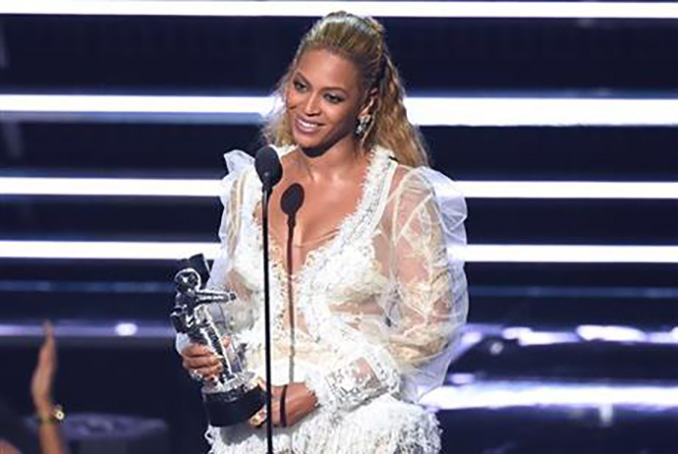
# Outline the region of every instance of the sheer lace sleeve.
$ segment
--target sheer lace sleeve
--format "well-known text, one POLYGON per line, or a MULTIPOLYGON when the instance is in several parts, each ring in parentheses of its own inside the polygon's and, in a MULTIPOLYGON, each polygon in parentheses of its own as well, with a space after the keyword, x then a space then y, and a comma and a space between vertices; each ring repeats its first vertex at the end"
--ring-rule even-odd
POLYGON ((387 262, 386 267, 391 276, 393 290, 380 304, 383 315, 378 327, 372 326, 368 336, 376 342, 356 342, 343 347, 351 353, 344 364, 328 373, 307 375, 307 385, 315 392, 320 405, 347 410, 383 393, 397 394, 409 400, 417 400, 421 394, 441 384, 452 356, 459 331, 466 319, 468 302, 461 250, 465 243, 464 222, 466 210, 463 198, 449 179, 430 169, 410 169, 398 173, 381 222, 381 230, 388 244, 387 262))
POLYGON ((395 252, 393 265, 399 298, 389 314, 391 332, 388 348, 398 364, 404 380, 403 391, 409 398, 417 399, 424 393, 442 384, 455 350, 461 330, 466 320, 468 309, 468 296, 466 279, 463 268, 463 249, 467 241, 463 223, 466 217, 465 200, 452 181, 442 174, 428 168, 417 168, 404 176, 392 210, 392 222, 391 237, 395 252))
POLYGON ((213 263, 210 278, 206 284, 209 289, 224 290, 227 286, 227 277, 230 266, 230 258, 234 249, 236 233, 238 229, 238 208, 241 196, 241 189, 238 181, 244 170, 253 163, 253 158, 238 149, 224 155, 229 174, 221 181, 220 199, 224 208, 218 234, 220 241, 219 251, 213 263))
MULTIPOLYGON (((239 210, 242 188, 242 173, 253 164, 253 158, 241 150, 233 150, 224 155, 229 174, 221 180, 220 199, 223 206, 223 210, 218 235, 220 240, 219 249, 214 260, 206 287, 213 290, 224 290, 228 288, 237 292, 228 278, 239 225, 239 210)), ((220 317, 224 319, 229 319, 233 324, 232 328, 238 330, 249 318, 242 297, 237 303, 228 303, 229 307, 220 308, 223 313, 228 313, 228 317, 220 317)), ((188 336, 184 334, 178 334, 176 340, 176 347, 179 352, 189 344, 188 336)))
POLYGON ((312 372, 308 373, 305 379, 306 385, 316 395, 319 405, 331 411, 343 410, 347 411, 383 393, 397 394, 400 386, 400 380, 396 364, 388 354, 381 346, 364 343, 355 343, 350 346, 346 345, 344 347, 352 347, 353 353, 344 364, 327 373, 312 372))

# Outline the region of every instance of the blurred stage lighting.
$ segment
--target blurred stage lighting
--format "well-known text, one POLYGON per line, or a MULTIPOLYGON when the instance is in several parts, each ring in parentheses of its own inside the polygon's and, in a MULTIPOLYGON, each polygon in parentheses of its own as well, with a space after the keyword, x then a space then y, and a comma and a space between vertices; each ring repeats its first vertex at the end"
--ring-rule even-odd
MULTIPOLYGON (((653 126, 678 125, 678 98, 548 97, 523 97, 519 96, 489 97, 448 96, 442 97, 422 97, 412 96, 405 101, 410 121, 421 126, 653 126)), ((81 95, 0 94, 0 119, 91 122, 134 122, 259 124, 271 112, 275 101, 272 97, 186 96, 81 95)))
MULTIPOLYGON (((619 246, 597 245, 470 245, 465 248, 455 249, 456 254, 461 252, 467 262, 564 263, 678 263, 678 246, 619 246)), ((214 243, 170 242, 161 242, 53 241, 0 240, 0 258, 47 259, 97 259, 120 260, 173 260, 203 252, 209 259, 214 258, 219 246, 214 243)))
POLYGON ((538 263, 673 263, 678 263, 678 246, 645 246, 627 245, 623 246, 601 245, 469 245, 464 253, 467 262, 538 263))
POLYGON ((608 343, 639 344, 665 344, 678 345, 678 336, 673 330, 655 331, 643 330, 635 327, 615 325, 580 325, 574 328, 564 327, 558 328, 553 326, 549 327, 510 326, 506 327, 501 325, 469 323, 465 326, 462 338, 469 337, 468 345, 474 345, 486 339, 490 339, 501 342, 501 340, 513 341, 522 347, 562 344, 571 344, 598 341, 608 343))
MULTIPOLYGON (((138 197, 217 197, 220 189, 219 180, 180 179, 134 179, 124 178, 0 177, 0 195, 61 196, 113 196, 138 197)), ((678 182, 623 182, 519 181, 457 181, 456 185, 466 198, 537 199, 641 199, 678 200, 678 182)))
MULTIPOLYGON (((678 345, 678 335, 675 328, 671 331, 645 331, 630 327, 584 325, 573 328, 563 327, 559 330, 555 327, 538 329, 521 326, 506 326, 499 324, 483 324, 469 323, 463 328, 460 349, 465 351, 486 339, 501 343, 505 341, 517 341, 520 346, 525 347, 562 344, 582 344, 592 341, 600 341, 611 344, 626 343, 653 345, 678 345), (604 330, 600 335, 587 339, 579 335, 582 330, 598 329, 604 330), (633 334, 618 335, 619 330, 633 334)), ((106 338, 137 336, 155 330, 154 336, 160 336, 169 339, 174 339, 176 333, 169 327, 141 321, 118 321, 112 325, 107 321, 90 321, 74 324, 69 321, 55 323, 55 328, 60 337, 85 337, 90 336, 106 338), (156 331, 162 327, 164 331, 156 331)), ((41 323, 31 321, 15 323, 0 323, 0 337, 9 337, 17 335, 44 337, 44 330, 41 323)), ((477 379, 471 374, 457 374, 456 377, 448 377, 448 381, 457 384, 469 384, 477 379)))
POLYGON ((504 339, 513 340, 517 341, 519 345, 524 346, 547 345, 562 343, 573 343, 578 341, 577 336, 569 332, 564 332, 542 331, 527 327, 509 327, 502 330, 502 335, 504 339))
POLYGON ((117 335, 125 337, 132 336, 136 335, 138 331, 138 325, 134 323, 130 322, 119 322, 114 329, 117 335))
MULTIPOLYGON (((435 389, 421 399, 421 404, 435 408, 452 410, 456 409, 555 406, 572 407, 601 406, 634 406, 668 408, 678 407, 678 387, 674 385, 624 384, 607 383, 591 384, 556 383, 545 381, 512 379, 504 381, 485 381, 481 380, 457 386, 445 386, 435 389)), ((469 377, 462 377, 468 383, 469 377)))
POLYGON ((576 330, 577 334, 583 339, 589 341, 601 340, 606 341, 623 342, 627 342, 631 343, 636 342, 644 342, 647 338, 647 334, 638 328, 625 326, 617 326, 581 325, 576 330))
POLYGON ((466 198, 510 198, 539 199, 661 199, 678 200, 678 182, 589 182, 567 181, 459 181, 457 185, 466 198))
POLYGON ((420 1, 357 1, 351 2, 329 1, 171 1, 152 0, 148 1, 114 0, 0 0, 0 14, 81 15, 170 16, 225 17, 318 17, 337 10, 345 10, 358 14, 383 17, 434 18, 521 18, 556 19, 569 18, 646 19, 678 19, 678 5, 667 2, 616 2, 566 1, 560 2, 492 1, 420 1))
POLYGON ((218 180, 161 179, 98 178, 59 178, 27 177, 0 177, 0 195, 40 195, 63 196, 119 196, 142 197, 218 197, 220 185, 218 180))

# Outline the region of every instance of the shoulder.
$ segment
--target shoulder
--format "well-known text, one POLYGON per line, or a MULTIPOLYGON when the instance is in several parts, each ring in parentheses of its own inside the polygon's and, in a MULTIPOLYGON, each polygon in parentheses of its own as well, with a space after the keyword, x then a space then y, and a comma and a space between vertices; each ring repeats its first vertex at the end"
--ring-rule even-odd
POLYGON ((223 206, 231 208, 240 202, 239 194, 243 191, 242 187, 247 181, 252 180, 252 175, 255 174, 254 165, 254 158, 250 155, 240 150, 233 150, 224 154, 224 159, 227 169, 227 175, 221 179, 219 191, 219 196, 223 206))
POLYGON ((390 198, 406 195, 426 199, 430 198, 443 199, 455 199, 461 203, 464 203, 464 197, 457 184, 450 178, 441 172, 425 166, 412 167, 395 162, 395 153, 390 149, 380 146, 376 146, 377 153, 388 156, 396 165, 395 171, 391 182, 389 194, 390 198))
POLYGON ((434 189, 420 167, 412 167, 400 164, 397 164, 391 184, 390 197, 402 198, 403 197, 425 199, 432 197, 434 194, 434 189))
POLYGON ((219 196, 222 203, 225 207, 232 206, 239 199, 238 194, 242 193, 242 187, 245 181, 251 179, 251 175, 254 171, 252 166, 244 168, 230 171, 220 182, 219 196))
MULTIPOLYGON (((242 194, 245 192, 257 192, 261 184, 256 172, 254 164, 255 160, 253 156, 240 150, 233 150, 224 154, 224 159, 228 173, 221 181, 220 186, 219 195, 223 205, 228 206, 239 205, 242 201, 242 194)), ((292 145, 285 146, 272 146, 278 154, 284 164, 283 157, 292 152, 296 147, 292 145)))
POLYGON ((453 192, 462 198, 463 195, 455 181, 443 173, 428 166, 412 167, 398 164, 395 173, 392 187, 405 186, 419 187, 423 190, 429 191, 433 193, 443 192, 448 193, 453 192))
POLYGON ((395 172, 389 197, 400 210, 413 210, 419 207, 427 207, 439 212, 445 216, 453 216, 458 219, 465 219, 467 210, 464 196, 455 181, 440 172, 429 167, 413 167, 398 165, 395 172))

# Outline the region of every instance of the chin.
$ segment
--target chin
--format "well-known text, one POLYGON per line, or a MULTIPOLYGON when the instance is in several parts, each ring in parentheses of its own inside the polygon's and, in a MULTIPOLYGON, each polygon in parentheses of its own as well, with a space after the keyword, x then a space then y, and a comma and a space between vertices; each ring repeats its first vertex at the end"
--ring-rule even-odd
POLYGON ((319 134, 316 136, 311 136, 294 132, 293 133, 293 138, 297 146, 306 150, 313 150, 315 154, 321 154, 339 142, 345 139, 347 137, 342 134, 319 134))
POLYGON ((293 138, 295 142, 300 148, 309 149, 313 149, 321 147, 327 142, 325 137, 310 137, 306 135, 298 134, 294 133, 293 138))

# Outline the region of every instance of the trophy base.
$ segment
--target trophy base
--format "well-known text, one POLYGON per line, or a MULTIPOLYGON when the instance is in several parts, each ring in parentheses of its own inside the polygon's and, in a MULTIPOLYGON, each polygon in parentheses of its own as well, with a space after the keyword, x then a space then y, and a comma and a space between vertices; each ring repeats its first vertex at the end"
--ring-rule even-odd
POLYGON ((227 399, 228 395, 224 393, 203 394, 204 405, 210 425, 218 427, 230 426, 244 422, 261 409, 265 402, 265 393, 258 385, 242 395, 236 400, 231 400, 227 399))

